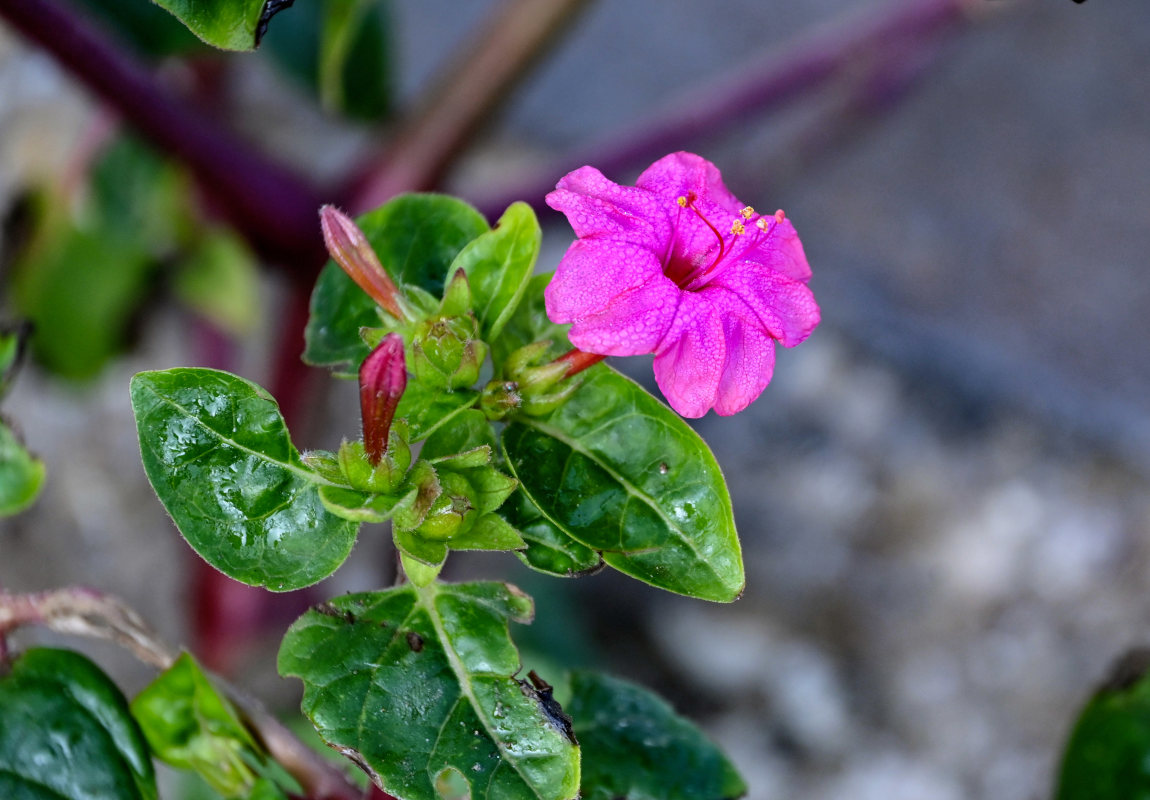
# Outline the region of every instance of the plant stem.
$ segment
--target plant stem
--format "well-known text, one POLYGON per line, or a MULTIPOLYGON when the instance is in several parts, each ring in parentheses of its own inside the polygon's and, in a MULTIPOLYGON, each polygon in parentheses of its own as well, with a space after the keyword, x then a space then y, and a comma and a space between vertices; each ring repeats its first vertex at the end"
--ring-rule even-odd
POLYGON ((385 151, 373 163, 352 177, 353 209, 372 209, 401 192, 432 188, 471 135, 539 55, 587 0, 505 0, 436 80, 419 108, 408 116, 385 151))
POLYGON ((560 158, 545 170, 475 201, 481 212, 491 217, 516 200, 526 200, 538 210, 544 208, 543 198, 562 174, 591 163, 607 175, 617 174, 694 143, 729 131, 731 124, 781 108, 823 86, 860 61, 877 55, 887 59, 895 58, 897 47, 917 51, 922 44, 973 19, 972 0, 895 0, 879 11, 869 7, 861 13, 851 13, 738 67, 717 80, 674 97, 662 111, 560 158))
MULTIPOLYGON (((0 637, 21 626, 40 625, 57 632, 113 641, 132 652, 138 659, 160 670, 169 668, 178 655, 178 650, 163 642, 138 614, 120 599, 89 588, 72 587, 33 594, 13 594, 0 590, 0 637)), ((361 800, 362 792, 346 780, 342 773, 301 742, 257 701, 216 675, 212 675, 213 682, 241 711, 246 722, 267 749, 268 753, 298 781, 312 800, 361 800)), ((382 794, 382 798, 393 800, 390 795, 382 794)))
POLYGON ((576 349, 572 349, 563 355, 557 358, 556 361, 561 361, 569 364, 565 377, 571 377, 579 373, 604 360, 607 356, 590 353, 576 349))
POLYGON ((315 215, 321 203, 318 191, 300 177, 235 138, 184 98, 176 97, 154 78, 154 71, 124 53, 98 31, 86 25, 75 10, 58 4, 58 0, 5 0, 0 5, 0 15, 27 38, 44 49, 102 101, 115 110, 163 152, 184 162, 209 196, 215 209, 245 235, 259 254, 283 267, 297 278, 310 280, 323 260, 323 250, 315 215))

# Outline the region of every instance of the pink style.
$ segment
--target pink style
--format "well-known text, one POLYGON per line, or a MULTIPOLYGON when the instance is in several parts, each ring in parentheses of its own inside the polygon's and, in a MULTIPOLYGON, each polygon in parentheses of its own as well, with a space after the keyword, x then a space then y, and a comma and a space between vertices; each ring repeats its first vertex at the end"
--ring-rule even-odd
POLYGON ((695 154, 680 152, 661 158, 640 175, 634 187, 617 185, 589 165, 568 173, 545 199, 549 206, 565 214, 578 237, 563 257, 545 294, 547 314, 554 323, 573 323, 568 336, 575 348, 610 357, 654 353, 654 376, 672 408, 685 417, 699 418, 712 408, 720 415, 732 415, 746 408, 765 388, 773 376, 775 340, 790 348, 804 341, 820 321, 820 311, 807 284, 812 274, 796 231, 782 211, 764 217, 738 201, 724 185, 718 168, 695 154))

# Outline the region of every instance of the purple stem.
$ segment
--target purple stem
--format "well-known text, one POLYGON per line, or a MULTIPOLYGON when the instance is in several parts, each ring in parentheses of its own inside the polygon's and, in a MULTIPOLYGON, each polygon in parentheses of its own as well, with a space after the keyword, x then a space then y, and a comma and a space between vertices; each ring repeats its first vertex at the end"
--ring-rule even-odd
POLYGON ((493 219, 515 200, 526 200, 538 210, 544 208, 543 198, 562 174, 591 163, 607 175, 617 174, 687 145, 729 131, 730 123, 780 108, 829 82, 865 55, 892 56, 891 48, 909 46, 916 50, 923 42, 965 22, 970 16, 971 0, 896 0, 877 12, 869 8, 860 13, 853 13, 792 42, 781 50, 772 50, 711 83, 679 95, 661 111, 622 130, 560 158, 544 171, 475 201, 481 212, 493 219))
POLYGON ((254 248, 264 257, 281 265, 296 278, 310 280, 325 257, 315 214, 322 201, 317 190, 291 171, 273 162, 234 137, 186 100, 167 91, 154 77, 154 72, 112 45, 101 34, 88 27, 75 10, 51 0, 5 0, 0 3, 0 15, 28 39, 49 52, 95 94, 161 149, 185 163, 210 197, 213 206, 246 236, 254 248))

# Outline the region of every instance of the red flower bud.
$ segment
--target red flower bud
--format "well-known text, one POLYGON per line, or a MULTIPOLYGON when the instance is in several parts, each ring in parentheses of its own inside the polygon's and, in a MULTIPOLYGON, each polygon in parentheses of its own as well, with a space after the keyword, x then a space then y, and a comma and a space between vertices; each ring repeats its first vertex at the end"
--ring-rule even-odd
POLYGON ((360 395, 364 440, 364 449, 370 463, 377 467, 387 450, 389 431, 399 402, 406 387, 407 375, 402 335, 392 333, 387 335, 362 363, 359 372, 360 395))
POLYGON ((332 258, 356 283, 359 287, 387 312, 401 320, 407 318, 399 301, 399 290, 386 272, 366 237, 352 219, 331 205, 325 205, 320 209, 321 225, 325 244, 332 258))

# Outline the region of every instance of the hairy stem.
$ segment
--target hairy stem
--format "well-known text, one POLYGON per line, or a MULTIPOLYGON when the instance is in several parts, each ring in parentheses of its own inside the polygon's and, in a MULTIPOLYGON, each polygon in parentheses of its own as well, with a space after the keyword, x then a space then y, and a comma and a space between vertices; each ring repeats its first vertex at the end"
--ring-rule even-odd
MULTIPOLYGON (((0 590, 0 638, 17 627, 38 625, 57 632, 112 641, 127 649, 138 659, 160 670, 168 669, 180 652, 164 642, 138 614, 119 598, 83 586, 62 589, 32 594, 13 594, 0 590)), ((216 675, 212 675, 213 682, 240 710, 247 724, 265 746, 269 754, 297 780, 311 800, 361 800, 362 792, 345 779, 342 773, 301 742, 257 701, 216 675)))
POLYGON ((210 198, 213 207, 242 233, 260 254, 299 278, 311 279, 324 257, 315 214, 321 203, 318 191, 297 175, 270 160, 230 134, 185 99, 175 96, 155 78, 154 71, 125 53, 95 29, 86 25, 78 13, 54 0, 6 0, 0 4, 0 15, 26 38, 47 51, 82 84, 164 152, 184 162, 210 198))
POLYGON ((400 192, 432 188, 480 124, 551 41, 587 0, 504 0, 483 26, 461 50, 460 55, 444 69, 419 107, 401 125, 395 137, 375 163, 352 178, 352 207, 357 210, 374 208, 400 192))
POLYGON ((729 131, 732 124, 778 109, 822 87, 859 62, 881 55, 884 60, 897 58, 897 49, 915 52, 926 42, 973 19, 972 0, 895 0, 880 11, 866 7, 865 14, 853 13, 739 66, 717 80, 674 97, 662 111, 562 157, 545 170, 475 201, 478 208, 490 217, 516 200, 525 199, 538 210, 559 176, 586 164, 593 164, 607 175, 631 169, 669 152, 729 131))

